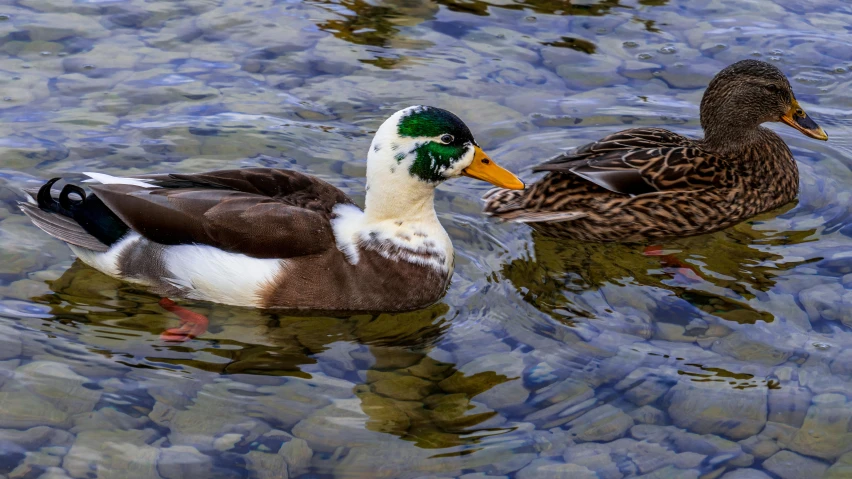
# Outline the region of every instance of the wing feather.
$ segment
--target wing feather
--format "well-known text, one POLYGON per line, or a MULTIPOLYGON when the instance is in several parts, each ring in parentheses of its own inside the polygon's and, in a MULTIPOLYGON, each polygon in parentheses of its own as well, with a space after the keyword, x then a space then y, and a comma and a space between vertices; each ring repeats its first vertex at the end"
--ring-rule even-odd
POLYGON ((143 177, 153 188, 130 184, 93 185, 92 190, 124 222, 144 237, 161 244, 204 244, 258 258, 288 258, 319 253, 335 246, 330 220, 334 204, 352 202, 344 193, 326 182, 304 174, 285 170, 255 168, 195 174, 150 175, 143 177))
POLYGON ((89 233, 79 224, 73 220, 65 216, 48 211, 41 210, 37 205, 22 202, 18 205, 24 213, 28 216, 35 225, 50 235, 61 240, 76 246, 98 252, 104 252, 109 250, 109 246, 103 243, 89 233))
POLYGON ((645 128, 621 131, 599 141, 585 145, 574 152, 560 155, 534 168, 533 170, 568 174, 596 185, 614 193, 633 196, 667 190, 704 188, 710 186, 725 186, 727 176, 723 174, 724 170, 723 160, 696 147, 694 141, 663 129, 645 128))

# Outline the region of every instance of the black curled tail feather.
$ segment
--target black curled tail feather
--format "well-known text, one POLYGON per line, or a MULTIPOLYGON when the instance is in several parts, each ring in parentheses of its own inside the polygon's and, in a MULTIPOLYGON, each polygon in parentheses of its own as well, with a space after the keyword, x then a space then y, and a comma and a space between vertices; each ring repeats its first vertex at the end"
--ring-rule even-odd
POLYGON ((94 194, 87 195, 81 187, 71 184, 66 184, 60 192, 58 200, 51 195, 53 185, 61 178, 53 178, 44 184, 39 190, 36 196, 38 206, 41 210, 58 214, 72 219, 84 229, 86 233, 94 237, 105 245, 110 246, 118 241, 129 232, 129 227, 94 194), (79 200, 71 198, 72 194, 78 196, 79 200))
POLYGON ((61 214, 64 216, 73 217, 69 211, 63 211, 61 205, 51 196, 51 190, 53 185, 61 179, 59 178, 52 178, 39 189, 36 197, 38 206, 40 209, 61 214))
POLYGON ((70 211, 75 208, 79 208, 85 202, 86 198, 85 192, 81 187, 71 184, 66 184, 60 194, 59 201, 60 206, 70 211), (68 196, 73 193, 79 196, 81 200, 73 200, 68 196))

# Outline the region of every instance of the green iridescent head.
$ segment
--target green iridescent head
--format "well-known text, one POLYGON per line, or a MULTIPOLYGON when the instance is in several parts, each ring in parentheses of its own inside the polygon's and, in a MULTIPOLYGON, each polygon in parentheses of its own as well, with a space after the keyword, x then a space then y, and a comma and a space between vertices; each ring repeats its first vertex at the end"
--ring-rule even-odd
POLYGON ((510 173, 497 165, 480 149, 467 125, 456 115, 446 110, 428 106, 414 106, 399 111, 390 117, 378 130, 371 145, 372 165, 368 161, 368 176, 375 177, 371 172, 382 175, 389 173, 395 177, 405 170, 412 178, 434 185, 451 178, 466 175, 506 187, 523 187, 523 183, 510 173))
POLYGON ((467 154, 472 155, 476 143, 469 129, 463 121, 451 112, 437 108, 425 106, 409 108, 406 113, 399 121, 397 128, 397 134, 402 138, 424 139, 414 149, 415 158, 409 169, 410 174, 428 182, 439 182, 448 178, 444 175, 453 169, 453 165, 462 160, 467 154))

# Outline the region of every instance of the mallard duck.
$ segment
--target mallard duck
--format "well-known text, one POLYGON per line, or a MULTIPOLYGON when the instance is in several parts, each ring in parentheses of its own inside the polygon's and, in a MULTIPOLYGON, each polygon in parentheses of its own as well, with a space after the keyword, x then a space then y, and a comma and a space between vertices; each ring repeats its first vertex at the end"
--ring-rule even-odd
POLYGON ((776 133, 759 125, 766 122, 783 122, 812 138, 827 141, 827 135, 800 107, 784 74, 774 66, 758 60, 744 60, 725 68, 714 77, 703 96, 699 115, 706 137, 697 141, 661 128, 638 128, 621 131, 539 165, 532 171, 547 172, 544 177, 522 192, 495 188, 485 195, 485 213, 507 220, 525 223, 547 235, 589 241, 641 242, 652 239, 702 234, 722 229, 792 201, 798 192, 798 170, 790 149, 776 133))
MULTIPOLYGON (((51 190, 58 177, 29 192, 31 199, 19 206, 41 230, 67 243, 80 260, 108 275, 143 285, 159 295, 194 299, 248 307, 339 312, 391 312, 418 309, 434 303, 444 295, 453 271, 453 247, 434 210, 434 190, 442 181, 464 175, 483 180, 503 188, 524 188, 524 184, 513 174, 497 165, 481 150, 465 123, 447 110, 416 105, 395 113, 381 125, 373 138, 367 158, 366 208, 360 209, 345 193, 316 177, 282 169, 248 168, 192 174, 162 174, 122 178, 100 173, 84 173, 94 182, 88 195, 81 186, 67 183, 61 191, 51 190)), ((168 310, 174 304, 167 299, 163 304, 168 310)))

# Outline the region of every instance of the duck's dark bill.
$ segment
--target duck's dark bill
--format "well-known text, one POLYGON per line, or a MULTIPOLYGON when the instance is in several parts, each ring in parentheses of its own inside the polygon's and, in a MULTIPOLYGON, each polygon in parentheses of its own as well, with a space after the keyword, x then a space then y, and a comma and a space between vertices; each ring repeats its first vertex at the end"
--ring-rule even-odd
POLYGON ((786 124, 800 131, 807 136, 824 141, 828 141, 828 136, 820 126, 810 118, 804 110, 799 106, 798 102, 794 100, 792 106, 788 112, 782 117, 781 121, 786 124))
POLYGON ((463 175, 482 180, 502 188, 511 189, 524 189, 525 185, 517 176, 505 169, 499 166, 492 160, 476 145, 473 163, 462 171, 463 175))

